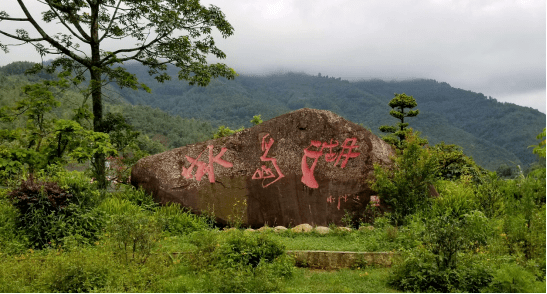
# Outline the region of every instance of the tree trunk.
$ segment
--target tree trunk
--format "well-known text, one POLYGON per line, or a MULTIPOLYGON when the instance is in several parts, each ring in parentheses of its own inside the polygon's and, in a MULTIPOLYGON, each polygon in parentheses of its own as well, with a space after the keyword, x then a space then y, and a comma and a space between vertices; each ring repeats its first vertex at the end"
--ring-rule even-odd
MULTIPOLYGON (((98 18, 99 16, 99 4, 94 4, 91 8, 91 16, 94 24, 91 27, 91 55, 92 59, 90 69, 91 79, 90 83, 92 100, 93 116, 94 114, 93 123, 94 132, 102 132, 103 128, 102 124, 103 120, 103 116, 101 80, 100 50, 98 18)), ((105 154, 95 154, 93 166, 95 170, 95 175, 101 189, 107 188, 107 184, 105 172, 105 154)))
MULTIPOLYGON (((103 122, 102 96, 101 85, 101 75, 99 69, 92 69, 91 72, 91 82, 90 82, 92 94, 93 116, 94 114, 93 123, 93 127, 95 132, 102 132, 103 130, 102 122, 103 122)), ((93 166, 96 178, 99 184, 99 187, 103 189, 107 187, 107 184, 105 172, 105 154, 96 153, 94 157, 94 162, 93 166)))

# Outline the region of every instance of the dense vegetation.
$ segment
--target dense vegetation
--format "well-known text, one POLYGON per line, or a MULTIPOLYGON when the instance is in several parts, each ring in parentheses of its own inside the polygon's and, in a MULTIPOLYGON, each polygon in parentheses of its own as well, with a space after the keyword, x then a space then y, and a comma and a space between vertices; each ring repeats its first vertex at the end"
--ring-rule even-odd
MULTIPOLYGON (((0 22, 10 24, 0 29, 0 34, 19 44, 0 42, 0 50, 9 54, 9 48, 31 43, 41 56, 52 55, 57 57, 46 63, 36 63, 30 72, 44 71, 51 74, 60 72, 60 82, 64 85, 72 84, 81 87, 84 80, 90 81, 79 90, 90 101, 93 107, 86 109, 88 119, 92 121, 93 131, 70 130, 66 127, 59 131, 58 158, 62 152, 61 142, 63 133, 83 135, 93 147, 86 150, 79 150, 79 156, 89 156, 94 175, 101 188, 107 188, 106 170, 108 166, 107 156, 111 155, 110 146, 104 142, 105 134, 115 131, 120 135, 123 128, 130 135, 126 126, 116 126, 112 129, 112 117, 104 116, 104 85, 113 83, 122 88, 140 89, 149 92, 149 88, 121 65, 125 62, 131 61, 147 68, 147 73, 159 82, 169 80, 174 76, 166 73, 167 65, 178 69, 176 76, 179 80, 186 80, 191 85, 207 86, 212 78, 223 77, 231 80, 238 74, 224 63, 209 64, 206 57, 211 56, 220 59, 226 58, 226 54, 217 46, 211 34, 213 28, 225 39, 235 31, 220 9, 214 5, 204 6, 197 1, 172 1, 124 0, 86 1, 45 1, 37 13, 30 13, 24 1, 17 1, 18 6, 25 13, 25 18, 13 18, 5 11, 0 11, 0 22), (61 23, 66 31, 60 31, 44 25, 44 23, 61 23), (104 44, 119 41, 112 51, 104 51, 104 44), (23 25, 15 29, 16 33, 10 33, 4 29, 26 23, 31 27, 23 25)), ((48 95, 43 89, 50 85, 44 82, 34 96, 48 95)), ((38 135, 37 152, 43 137, 43 133, 38 135)), ((75 123, 71 128, 79 128, 75 123)), ((21 103, 15 109, 20 110, 21 103)))
MULTIPOLYGON (((130 166, 138 157, 212 137, 215 129, 207 122, 173 116, 147 106, 130 106, 113 94, 105 108, 111 127, 104 137, 102 150, 111 152, 109 174, 112 186, 107 190, 100 189, 88 170, 68 171, 67 166, 90 159, 81 154, 95 151, 86 140, 95 135, 85 114, 86 102, 75 88, 65 87, 56 76, 22 76, 16 67, 25 68, 25 63, 11 65, 0 74, 2 132, 0 136, 0 167, 2 188, 0 192, 0 292, 319 292, 323 291, 350 292, 545 292, 546 262, 546 207, 545 128, 526 140, 527 151, 535 160, 526 174, 521 172, 504 178, 479 166, 456 145, 441 143, 425 145, 416 132, 408 128, 391 168, 375 167, 376 180, 371 186, 391 209, 383 215, 373 206, 355 214, 346 214, 342 221, 355 229, 349 232, 338 230, 328 234, 263 231, 223 230, 217 228, 212 214, 193 215, 177 205, 157 206, 149 195, 126 184, 130 166), (364 264, 356 268, 331 272, 315 272, 295 267, 294 260, 284 253, 286 249, 374 251, 397 251, 403 257, 391 268, 378 268, 364 264), (432 197, 431 187, 440 195, 432 197)), ((241 125, 261 123, 261 116, 251 117, 258 112, 267 117, 264 111, 258 111, 242 120, 241 125)), ((413 127, 428 105, 418 100, 421 113, 409 123, 413 127)), ((389 108, 385 107, 382 115, 388 117, 389 108)))

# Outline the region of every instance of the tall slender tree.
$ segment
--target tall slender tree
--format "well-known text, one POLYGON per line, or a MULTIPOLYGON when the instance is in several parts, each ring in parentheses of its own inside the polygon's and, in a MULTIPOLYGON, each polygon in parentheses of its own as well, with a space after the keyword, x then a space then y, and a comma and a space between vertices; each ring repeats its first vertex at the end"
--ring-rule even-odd
POLYGON ((409 110, 405 113, 405 109, 411 109, 417 106, 417 103, 413 96, 408 96, 404 93, 400 94, 394 93, 395 97, 387 104, 393 109, 388 113, 392 116, 400 120, 400 122, 395 126, 388 126, 386 125, 378 127, 381 131, 390 134, 392 134, 396 137, 390 136, 383 137, 385 138, 383 139, 389 143, 396 145, 398 148, 402 148, 402 143, 405 139, 409 131, 407 128, 409 124, 404 122, 406 117, 414 117, 419 114, 419 110, 409 110))
MULTIPOLYGON (((10 45, 29 44, 34 46, 42 58, 47 55, 59 56, 45 68, 50 73, 59 68, 73 74, 73 81, 78 82, 85 80, 85 73, 89 73, 90 81, 86 94, 92 98, 93 125, 94 131, 100 132, 104 131, 103 118, 103 97, 102 88, 106 83, 115 82, 120 86, 151 91, 146 85, 139 83, 135 75, 128 72, 120 65, 130 61, 138 62, 148 67, 150 75, 160 82, 171 79, 166 71, 169 64, 178 67, 178 78, 186 80, 192 85, 206 86, 212 78, 221 76, 232 79, 237 75, 233 69, 222 63, 208 64, 206 58, 209 53, 220 59, 227 57, 215 44, 214 39, 210 36, 215 26, 224 38, 232 35, 234 30, 218 7, 212 5, 208 7, 202 6, 198 0, 2 0, 3 5, 6 1, 17 1, 23 15, 13 18, 4 11, 0 11, 0 34, 22 43, 9 45, 0 41, 0 49, 7 53, 10 45), (54 30, 47 30, 29 10, 28 5, 43 6, 45 10, 41 15, 41 20, 46 23, 54 22, 60 25, 54 30), (13 29, 15 23, 28 23, 33 29, 32 35, 25 28, 13 29), (105 50, 105 43, 109 44, 109 50, 105 50)), ((106 186, 104 155, 99 154, 93 158, 97 179, 102 186, 106 186)), ((35 71, 44 68, 43 63, 35 71)))

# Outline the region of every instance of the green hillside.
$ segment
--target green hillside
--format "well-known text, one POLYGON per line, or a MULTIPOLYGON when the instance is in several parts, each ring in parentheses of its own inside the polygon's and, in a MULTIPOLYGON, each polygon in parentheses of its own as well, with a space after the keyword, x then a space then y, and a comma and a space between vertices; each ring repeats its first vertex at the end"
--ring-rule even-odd
MULTIPOLYGON (((159 84, 141 67, 130 64, 126 68, 152 89, 151 93, 112 86, 105 91, 106 112, 123 113, 129 123, 152 139, 160 141, 168 148, 179 147, 210 138, 215 129, 221 125, 236 129, 242 126, 251 127, 250 118, 260 113, 265 121, 287 112, 305 107, 329 110, 357 123, 361 123, 379 136, 378 126, 395 124, 396 120, 388 115, 390 109, 388 103, 395 93, 404 93, 414 96, 421 114, 408 120, 411 127, 420 132, 433 144, 441 142, 462 146, 466 155, 473 157, 481 166, 494 171, 501 165, 520 166, 524 169, 536 160, 535 155, 529 152, 528 146, 534 144, 534 138, 545 126, 545 114, 531 108, 499 102, 482 94, 455 88, 446 83, 429 80, 390 81, 374 80, 350 82, 341 79, 313 76, 302 73, 273 74, 266 76, 250 76, 242 75, 231 81, 222 78, 213 80, 208 87, 189 86, 187 82, 176 79, 159 84)), ((22 85, 44 78, 49 79, 51 75, 43 74, 36 76, 22 75, 32 63, 16 62, 0 68, 0 84, 2 88, 0 106, 14 102, 13 97, 20 97, 22 85)), ((61 98, 62 106, 55 110, 55 115, 68 117, 81 102, 81 97, 76 88, 65 92, 61 98)))
POLYGON ((390 109, 387 103, 392 98, 394 93, 404 93, 414 96, 419 105, 420 115, 409 120, 410 126, 419 131, 433 144, 443 141, 447 143, 461 145, 466 154, 472 157, 481 165, 493 171, 503 163, 511 166, 520 165, 524 168, 537 160, 527 147, 533 144, 534 134, 540 133, 545 124, 545 114, 531 108, 499 102, 482 94, 451 87, 449 84, 432 80, 387 81, 377 80, 350 82, 336 78, 321 77, 298 73, 273 74, 266 76, 250 76, 242 75, 231 81, 224 79, 213 80, 208 87, 189 86, 186 82, 175 80, 160 84, 147 75, 143 68, 133 65, 127 65, 128 69, 135 74, 153 90, 151 94, 141 91, 137 92, 130 89, 119 89, 120 94, 130 103, 157 107, 173 115, 209 121, 215 128, 222 124, 231 128, 250 127, 249 118, 259 113, 266 120, 287 112, 305 107, 330 110, 352 121, 363 124, 379 135, 378 126, 388 124, 394 124, 396 120, 387 115, 390 109))

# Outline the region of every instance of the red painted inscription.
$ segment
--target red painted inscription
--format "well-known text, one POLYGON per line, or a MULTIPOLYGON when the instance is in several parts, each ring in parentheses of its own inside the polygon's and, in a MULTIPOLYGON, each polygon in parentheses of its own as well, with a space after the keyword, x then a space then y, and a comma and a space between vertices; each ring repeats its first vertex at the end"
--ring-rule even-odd
POLYGON ((269 168, 264 165, 257 169, 253 175, 251 179, 262 179, 262 187, 265 188, 283 178, 284 176, 279 167, 275 158, 271 158, 267 157, 267 155, 274 142, 274 139, 270 137, 267 143, 266 138, 270 135, 268 134, 262 138, 261 148, 264 152, 262 156, 260 157, 261 161, 270 161, 273 165, 275 169, 275 173, 269 168), (276 179, 265 185, 265 180, 270 178, 274 178, 276 179))
POLYGON ((330 143, 311 140, 310 146, 304 149, 304 154, 301 165, 303 175, 301 181, 307 186, 311 188, 318 188, 319 186, 314 176, 314 172, 317 162, 322 155, 325 155, 325 161, 330 162, 334 162, 334 166, 338 165, 341 159, 343 159, 340 166, 341 168, 345 167, 349 159, 357 157, 361 153, 354 152, 352 150, 360 146, 355 145, 357 138, 346 138, 341 147, 343 148, 340 154, 333 152, 332 148, 339 146, 339 142, 333 139, 330 140, 330 143), (312 165, 308 167, 307 159, 309 158, 314 159, 312 165), (311 146, 320 149, 318 150, 310 150, 311 146), (326 149, 328 149, 327 154, 322 151, 326 149))
POLYGON ((354 199, 352 200, 357 201, 360 199, 358 195, 353 195, 353 196, 349 194, 344 194, 344 195, 336 197, 336 198, 331 195, 326 199, 327 203, 332 204, 337 202, 337 209, 340 210, 342 201, 345 202, 347 202, 349 197, 349 200, 354 199))
POLYGON ((181 174, 183 176, 187 179, 190 179, 194 177, 193 170, 197 165, 197 169, 195 173, 195 177, 197 181, 201 181, 202 177, 207 174, 210 182, 213 183, 215 182, 214 163, 216 163, 226 168, 232 167, 234 165, 229 162, 222 159, 221 158, 227 150, 224 146, 219 153, 215 157, 213 154, 213 145, 208 145, 209 153, 209 163, 198 161, 205 150, 200 153, 197 158, 186 156, 186 159, 190 162, 190 166, 187 168, 183 167, 183 170, 181 174))

